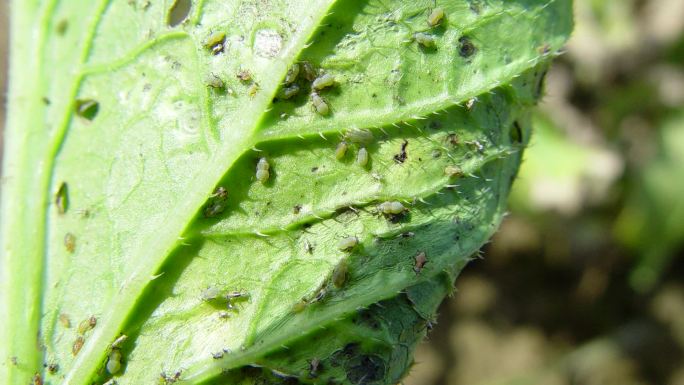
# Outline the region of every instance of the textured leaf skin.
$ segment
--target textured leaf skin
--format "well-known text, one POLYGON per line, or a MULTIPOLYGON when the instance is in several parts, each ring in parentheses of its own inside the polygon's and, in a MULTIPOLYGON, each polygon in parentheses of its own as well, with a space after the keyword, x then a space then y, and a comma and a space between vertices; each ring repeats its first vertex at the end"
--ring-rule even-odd
POLYGON ((440 301, 451 292, 458 272, 496 230, 530 130, 529 110, 540 96, 546 66, 572 29, 570 1, 445 1, 445 22, 432 29, 425 24, 433 1, 274 1, 193 1, 187 20, 173 27, 167 26, 169 3, 137 1, 16 1, 13 5, 11 86, 2 198, 2 318, 9 322, 2 332, 0 380, 8 384, 25 384, 37 373, 49 383, 84 384, 114 380, 119 384, 174 383, 356 383, 394 384, 409 370, 414 346, 424 335, 440 301), (301 93, 286 101, 278 96, 288 69, 295 62, 306 62, 334 76, 336 85, 318 92, 331 111, 324 116, 311 107, 311 81, 300 80, 301 93), (122 369, 113 376, 104 369, 114 341, 123 334, 129 338, 114 347, 122 352, 122 369), (381 213, 382 203, 398 200, 407 210, 393 216, 381 213), (412 38, 417 31, 435 35, 435 47, 420 47, 412 38), (261 157, 269 164, 268 178, 259 182, 254 173, 261 157), (68 206, 54 201, 61 184, 68 183, 68 206), (94 117, 76 109, 91 99, 99 104, 94 117), (352 237, 359 241, 351 250, 340 250, 339 241, 352 237), (337 160, 335 150, 342 140, 350 144, 345 156, 337 160), (356 164, 362 146, 370 154, 367 165, 356 164), (208 289, 234 297, 207 299, 208 289), (226 35, 222 47, 215 46, 217 32, 226 35), (42 363, 60 365, 49 371, 42 363))

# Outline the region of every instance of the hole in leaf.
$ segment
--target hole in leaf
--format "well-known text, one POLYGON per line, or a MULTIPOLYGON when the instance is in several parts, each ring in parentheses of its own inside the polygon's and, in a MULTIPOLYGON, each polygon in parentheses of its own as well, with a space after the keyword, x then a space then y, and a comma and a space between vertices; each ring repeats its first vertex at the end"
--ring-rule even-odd
POLYGON ((77 115, 87 120, 91 121, 95 118, 98 113, 99 109, 99 103, 92 99, 84 99, 82 100, 76 100, 76 111, 77 115))
POLYGON ((169 10, 167 17, 167 23, 170 27, 174 27, 180 24, 186 20, 190 12, 192 4, 192 0, 176 0, 173 4, 169 10))

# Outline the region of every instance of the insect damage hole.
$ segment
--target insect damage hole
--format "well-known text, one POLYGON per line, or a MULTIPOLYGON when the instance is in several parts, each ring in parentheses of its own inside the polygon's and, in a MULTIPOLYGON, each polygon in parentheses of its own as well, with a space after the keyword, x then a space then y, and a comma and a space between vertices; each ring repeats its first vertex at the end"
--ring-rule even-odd
POLYGON ((173 4, 169 9, 167 16, 167 23, 169 27, 175 27, 183 22, 187 19, 189 14, 192 7, 192 0, 175 0, 173 4))

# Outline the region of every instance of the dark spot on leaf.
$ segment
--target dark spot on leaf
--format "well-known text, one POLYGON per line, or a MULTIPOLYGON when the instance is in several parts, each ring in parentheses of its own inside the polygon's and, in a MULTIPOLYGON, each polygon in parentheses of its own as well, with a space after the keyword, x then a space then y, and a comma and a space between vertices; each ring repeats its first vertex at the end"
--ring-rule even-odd
POLYGON ((176 0, 170 8, 167 17, 167 23, 169 27, 174 27, 180 24, 186 20, 190 12, 192 5, 192 0, 176 0))
POLYGON ((476 53, 477 49, 470 39, 468 37, 464 36, 460 38, 459 39, 459 44, 458 51, 460 56, 464 58, 468 58, 472 56, 472 55, 476 53))
POLYGON ((315 358, 310 361, 309 362, 309 378, 317 378, 319 373, 319 370, 322 369, 322 365, 319 359, 315 358))
POLYGON ((299 205, 295 205, 293 209, 293 214, 297 215, 298 214, 301 212, 302 206, 302 205, 297 204, 299 205))
POLYGON ((43 97, 42 100, 45 105, 50 105, 51 103, 50 99, 47 97, 43 97))
POLYGON ((50 374, 54 374, 58 372, 59 370, 59 365, 55 363, 50 363, 47 367, 48 371, 50 374))
POLYGON ((408 141, 406 140, 405 139, 401 146, 400 152, 399 154, 395 154, 394 157, 395 162, 399 163, 403 163, 407 158, 407 154, 406 149, 408 145, 408 141))
POLYGON ((514 122, 510 131, 510 138, 512 142, 512 143, 521 144, 523 140, 523 135, 521 127, 518 121, 514 121, 514 122))
POLYGON ((82 100, 76 100, 76 111, 77 115, 87 120, 91 121, 97 116, 99 109, 99 104, 97 101, 90 99, 84 99, 82 100))
POLYGON ((68 28, 68 21, 65 19, 63 19, 57 24, 56 29, 56 33, 61 36, 62 36, 67 32, 68 28))
POLYGON ((373 355, 360 355, 346 362, 345 369, 347 379, 353 384, 369 384, 380 381, 384 378, 386 369, 384 361, 379 356, 373 355))
POLYGON ((546 70, 541 73, 541 74, 538 78, 537 82, 536 91, 536 95, 535 95, 538 99, 542 94, 544 89, 546 76, 546 70))

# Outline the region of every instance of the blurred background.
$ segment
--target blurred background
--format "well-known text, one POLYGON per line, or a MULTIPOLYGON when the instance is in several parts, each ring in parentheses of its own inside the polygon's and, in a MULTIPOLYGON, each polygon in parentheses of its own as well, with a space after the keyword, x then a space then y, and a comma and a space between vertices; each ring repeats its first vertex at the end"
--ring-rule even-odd
MULTIPOLYGON (((492 242, 485 247, 483 258, 470 264, 457 281, 458 292, 441 306, 438 322, 427 341, 419 347, 415 367, 404 385, 492 385, 496 384, 603 385, 659 384, 684 385, 684 160, 684 0, 575 0, 576 29, 564 55, 557 60, 547 79, 547 93, 537 113, 534 136, 510 201, 510 213, 492 242)), ((6 1, 0 2, 0 89, 6 89, 7 27, 6 1)), ((0 108, 0 129, 4 123, 5 108, 0 108)), ((2 107, 6 99, 2 91, 2 107)))

